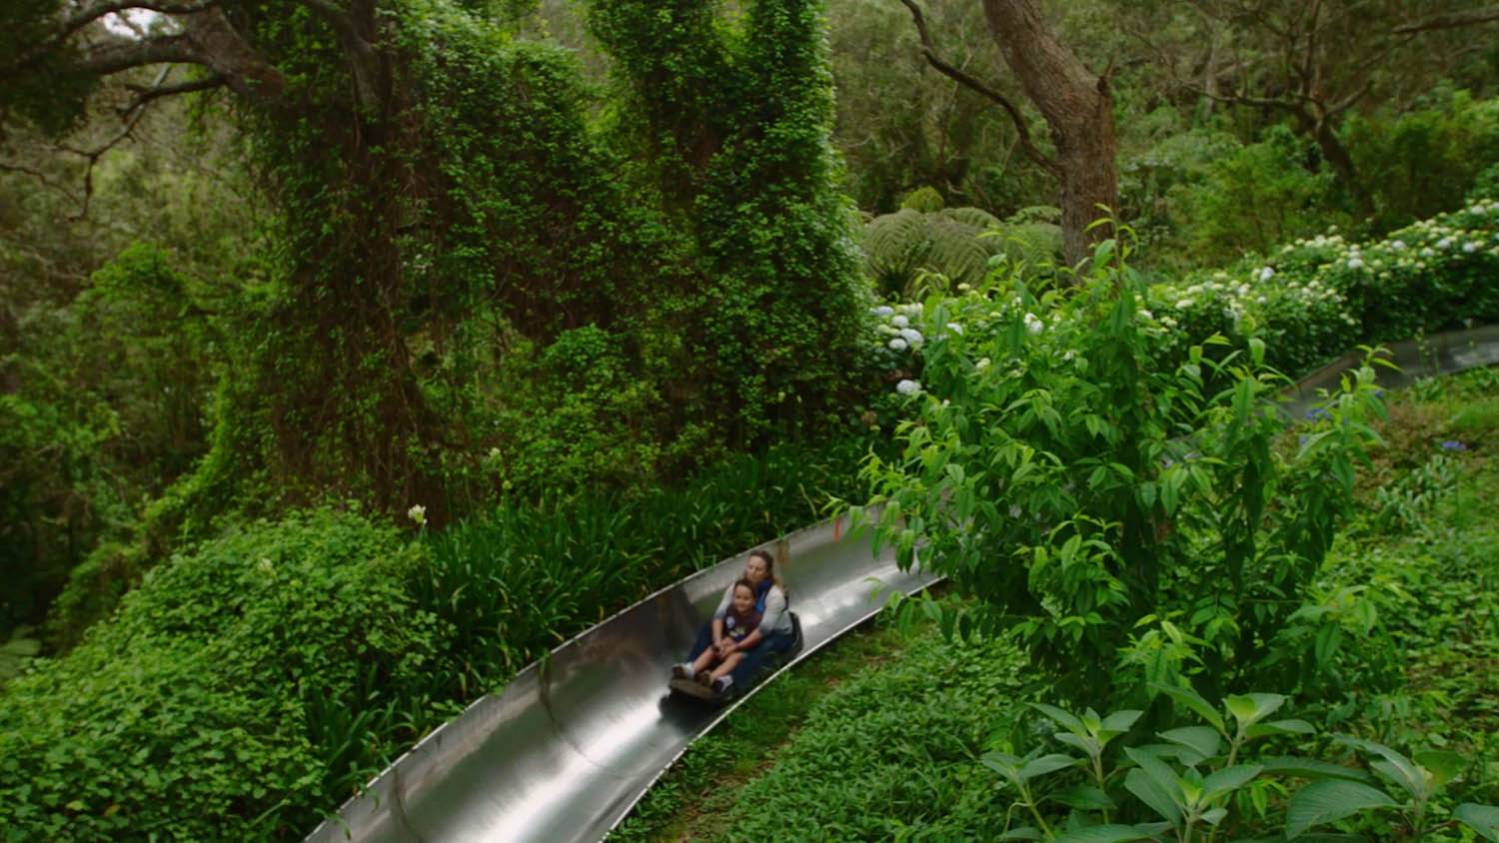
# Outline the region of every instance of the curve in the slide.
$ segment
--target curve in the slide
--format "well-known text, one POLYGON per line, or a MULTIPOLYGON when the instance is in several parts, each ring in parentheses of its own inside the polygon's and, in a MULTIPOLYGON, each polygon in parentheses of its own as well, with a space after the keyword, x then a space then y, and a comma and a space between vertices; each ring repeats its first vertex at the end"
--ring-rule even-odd
MULTIPOLYGON (((400 758, 305 839, 310 843, 355 840, 364 843, 467 843, 471 841, 595 841, 607 834, 695 739, 729 714, 733 706, 717 710, 668 695, 665 685, 669 665, 688 651, 701 619, 708 617, 724 588, 739 575, 748 550, 654 594, 555 649, 546 661, 526 667, 498 696, 484 696, 400 758)), ((770 545, 803 626, 804 644, 794 663, 878 612, 892 592, 916 592, 937 579, 920 571, 900 572, 890 551, 875 556, 867 539, 845 537, 846 520, 834 520, 792 534, 770 545)), ((1398 387, 1420 377, 1499 363, 1499 325, 1390 345, 1399 372, 1380 369, 1381 384, 1398 387)), ((1361 363, 1362 353, 1350 353, 1298 383, 1284 395, 1286 411, 1298 418, 1323 389, 1335 386, 1343 373, 1361 363)))
MULTIPOLYGON (((352 840, 374 843, 455 843, 459 841, 596 841, 617 823, 694 740, 728 714, 732 707, 715 708, 667 694, 668 667, 685 656, 703 619, 710 615, 725 587, 741 574, 748 551, 698 573, 643 600, 555 649, 546 661, 526 667, 498 696, 484 696, 402 757, 306 838, 311 843, 352 840)), ((801 530, 769 545, 802 626, 804 643, 794 663, 878 612, 891 593, 913 593, 935 580, 919 572, 900 572, 890 551, 873 555, 868 537, 847 537, 847 518, 801 530)))

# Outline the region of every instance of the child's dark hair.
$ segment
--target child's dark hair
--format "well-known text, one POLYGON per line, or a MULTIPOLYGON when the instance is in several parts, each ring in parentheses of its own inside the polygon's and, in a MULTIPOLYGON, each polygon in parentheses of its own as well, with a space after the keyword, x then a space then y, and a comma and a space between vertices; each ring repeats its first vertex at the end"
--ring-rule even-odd
POLYGON ((751 592, 752 596, 756 594, 756 587, 749 579, 741 577, 740 579, 736 580, 733 587, 735 591, 741 586, 746 588, 751 592))

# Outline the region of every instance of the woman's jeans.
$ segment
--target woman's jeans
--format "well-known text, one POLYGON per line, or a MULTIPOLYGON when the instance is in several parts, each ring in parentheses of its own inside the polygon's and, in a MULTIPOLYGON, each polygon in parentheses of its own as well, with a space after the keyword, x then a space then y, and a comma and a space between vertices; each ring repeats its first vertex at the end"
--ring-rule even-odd
MULTIPOLYGON (((777 632, 765 636, 759 644, 744 653, 744 657, 731 674, 735 688, 742 690, 747 687, 770 656, 790 649, 794 642, 794 634, 789 632, 777 632)), ((689 662, 694 660, 712 646, 712 619, 701 627, 696 641, 688 657, 689 662)))

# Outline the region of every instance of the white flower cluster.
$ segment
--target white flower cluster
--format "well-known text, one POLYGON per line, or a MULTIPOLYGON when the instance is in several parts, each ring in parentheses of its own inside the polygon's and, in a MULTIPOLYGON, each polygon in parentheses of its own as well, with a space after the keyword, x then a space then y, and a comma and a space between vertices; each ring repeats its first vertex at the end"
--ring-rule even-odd
POLYGON ((904 351, 910 349, 919 349, 926 339, 917 328, 912 327, 912 320, 920 316, 922 309, 920 304, 905 303, 895 306, 883 305, 871 308, 869 313, 878 319, 877 329, 883 336, 882 342, 890 349, 896 351, 904 351))

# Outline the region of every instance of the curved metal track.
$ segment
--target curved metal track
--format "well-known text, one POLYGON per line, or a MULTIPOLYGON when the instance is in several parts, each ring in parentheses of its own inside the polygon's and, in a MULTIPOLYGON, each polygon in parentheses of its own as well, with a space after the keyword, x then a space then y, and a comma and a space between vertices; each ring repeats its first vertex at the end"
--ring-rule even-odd
MULTIPOLYGON (((556 648, 547 660, 527 667, 497 696, 485 696, 423 740, 308 836, 309 843, 351 840, 385 843, 496 841, 596 841, 609 831, 696 738, 729 714, 733 707, 713 708, 669 695, 666 684, 669 666, 683 657, 728 584, 741 574, 748 550, 658 592, 556 648)), ((936 579, 921 573, 900 571, 891 552, 872 555, 869 539, 844 537, 846 518, 799 531, 769 545, 802 626, 804 643, 792 664, 878 612, 893 592, 913 593, 936 579)))
MULTIPOLYGON (((355 840, 365 843, 465 843, 472 841, 597 841, 618 822, 697 737, 728 715, 733 706, 717 710, 669 696, 664 682, 671 663, 683 656, 723 590, 740 572, 748 550, 654 594, 555 649, 548 660, 525 668, 498 696, 485 696, 406 753, 305 839, 310 843, 355 840)), ((928 574, 899 571, 890 552, 872 555, 868 541, 844 537, 845 521, 831 521, 795 533, 770 545, 801 621, 805 642, 793 664, 878 612, 891 592, 914 592, 937 580, 928 574)), ((1379 370, 1382 384, 1399 387, 1418 377, 1499 363, 1499 327, 1489 327, 1391 345, 1393 359, 1402 371, 1379 370)), ((1316 399, 1316 390, 1336 386, 1340 374, 1362 361, 1362 354, 1351 353, 1308 377, 1286 392, 1286 410, 1298 416, 1316 399)))

